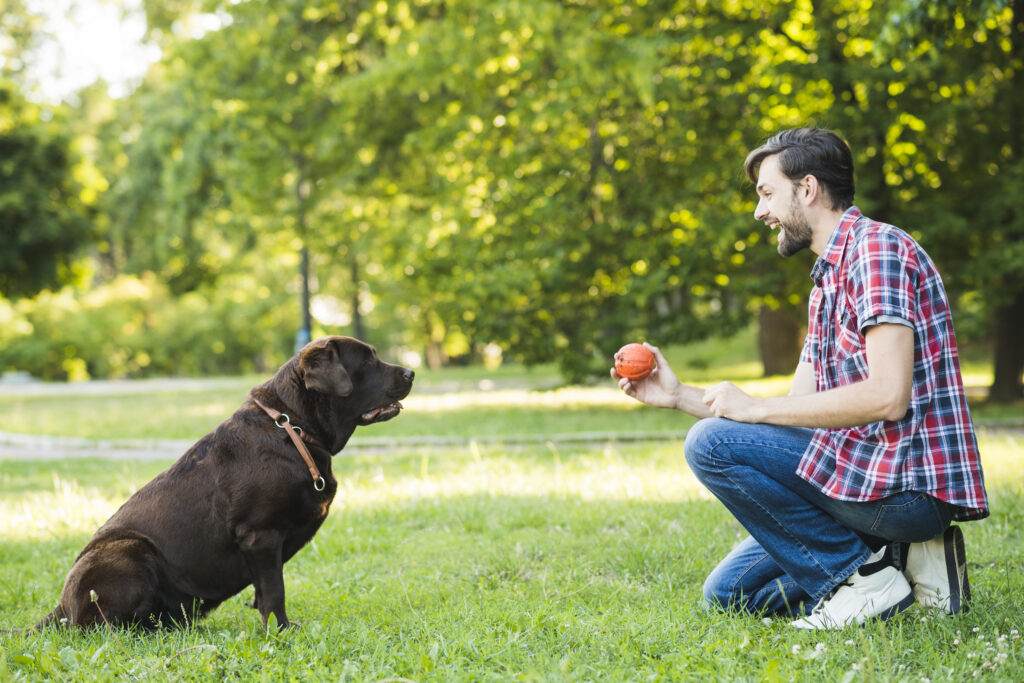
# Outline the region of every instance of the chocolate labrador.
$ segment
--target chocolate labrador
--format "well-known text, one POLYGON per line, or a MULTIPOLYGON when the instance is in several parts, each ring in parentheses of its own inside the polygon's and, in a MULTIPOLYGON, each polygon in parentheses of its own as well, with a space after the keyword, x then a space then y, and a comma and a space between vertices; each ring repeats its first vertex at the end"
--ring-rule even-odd
POLYGON ((287 624, 282 566, 314 536, 326 517, 338 486, 331 472, 331 456, 342 449, 357 427, 396 417, 413 383, 413 370, 379 361, 373 348, 355 339, 335 336, 315 340, 298 352, 267 382, 254 388, 242 406, 216 429, 193 445, 177 462, 134 494, 96 533, 76 559, 66 579, 58 606, 35 627, 56 623, 83 626, 100 623, 153 627, 189 624, 250 584, 255 587, 255 604, 265 624, 272 613, 281 628, 287 624))

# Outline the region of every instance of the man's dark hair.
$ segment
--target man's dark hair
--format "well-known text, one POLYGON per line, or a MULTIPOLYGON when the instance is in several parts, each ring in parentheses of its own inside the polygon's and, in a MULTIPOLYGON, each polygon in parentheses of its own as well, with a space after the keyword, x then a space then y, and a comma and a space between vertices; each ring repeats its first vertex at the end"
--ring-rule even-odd
POLYGON ((852 154, 848 145, 834 132, 817 128, 796 128, 782 131, 767 140, 765 144, 749 153, 744 163, 745 172, 752 182, 756 183, 760 164, 769 156, 778 155, 781 172, 788 178, 796 182, 808 175, 813 175, 825 189, 831 202, 831 209, 844 210, 854 204, 854 170, 852 154))

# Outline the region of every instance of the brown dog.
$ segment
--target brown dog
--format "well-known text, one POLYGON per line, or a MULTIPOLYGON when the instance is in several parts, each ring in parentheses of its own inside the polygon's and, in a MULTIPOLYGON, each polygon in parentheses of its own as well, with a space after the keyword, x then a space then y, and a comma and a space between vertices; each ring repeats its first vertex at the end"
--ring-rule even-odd
POLYGON ((255 588, 255 603, 265 624, 272 613, 281 627, 287 626, 282 565, 312 538, 326 517, 338 485, 331 472, 331 456, 343 448, 356 427, 396 417, 412 385, 414 371, 379 361, 372 347, 348 337, 326 337, 309 343, 267 382, 253 389, 248 400, 228 419, 190 448, 175 464, 133 495, 96 533, 76 559, 66 579, 58 606, 36 626, 58 623, 83 626, 104 622, 149 628, 190 623, 252 583, 255 588), (293 440, 284 426, 300 428, 312 462, 308 465, 293 440))

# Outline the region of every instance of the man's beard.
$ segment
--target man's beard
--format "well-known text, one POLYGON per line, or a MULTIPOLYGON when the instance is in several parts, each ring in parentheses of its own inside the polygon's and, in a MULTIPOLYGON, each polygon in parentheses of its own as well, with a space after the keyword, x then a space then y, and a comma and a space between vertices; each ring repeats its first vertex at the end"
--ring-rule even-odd
POLYGON ((805 216, 802 212, 794 212, 784 221, 780 219, 779 224, 780 229, 777 248, 780 255, 784 257, 788 257, 810 247, 813 235, 811 227, 805 216))

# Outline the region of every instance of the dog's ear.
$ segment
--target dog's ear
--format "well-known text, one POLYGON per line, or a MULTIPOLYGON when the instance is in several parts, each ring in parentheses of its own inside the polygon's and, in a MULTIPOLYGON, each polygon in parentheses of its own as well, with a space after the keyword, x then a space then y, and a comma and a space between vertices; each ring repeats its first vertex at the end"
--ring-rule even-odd
POLYGON ((304 384, 307 389, 327 394, 339 396, 347 396, 351 394, 354 387, 351 379, 346 369, 342 363, 336 345, 326 340, 321 343, 314 342, 303 349, 299 361, 299 368, 304 384))

